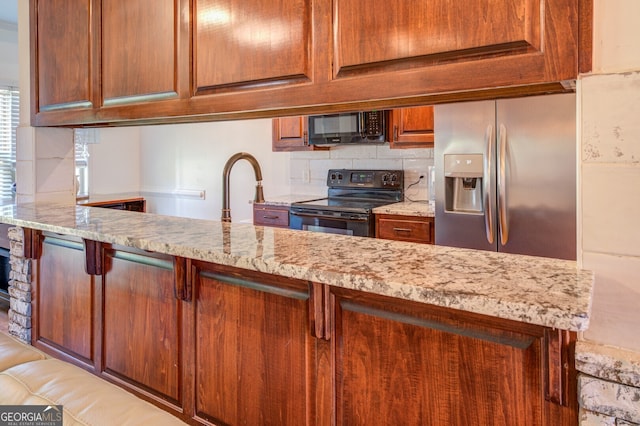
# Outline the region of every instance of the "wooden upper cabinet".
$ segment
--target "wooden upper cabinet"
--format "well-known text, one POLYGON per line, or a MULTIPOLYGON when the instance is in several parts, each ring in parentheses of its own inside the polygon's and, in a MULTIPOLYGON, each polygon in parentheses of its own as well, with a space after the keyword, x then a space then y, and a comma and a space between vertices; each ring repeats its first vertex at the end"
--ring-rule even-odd
MULTIPOLYGON (((422 85, 431 93, 456 90, 554 82, 576 78, 578 71, 578 0, 481 0, 452 2, 448 0, 409 0, 385 3, 384 8, 375 13, 377 3, 373 0, 339 0, 334 3, 334 79, 402 71, 393 81, 413 93, 411 86, 422 85), (420 78, 412 72, 420 71, 420 78)), ((382 85, 376 88, 376 96, 401 96, 404 90, 388 85, 393 82, 381 80, 382 85)))
POLYGON ((102 0, 102 89, 103 101, 106 106, 179 97, 181 92, 180 84, 186 80, 184 94, 188 96, 188 45, 180 45, 181 41, 188 41, 187 34, 181 34, 183 24, 188 26, 188 20, 180 16, 183 0, 138 0, 134 1, 112 0, 102 0))
POLYGON ((254 87, 280 85, 293 82, 310 82, 311 59, 310 44, 312 39, 311 0, 266 1, 262 0, 196 0, 194 18, 194 82, 196 94, 208 94, 254 87))
POLYGON ((423 106, 421 107, 403 108, 391 110, 389 118, 388 140, 389 138, 391 148, 426 148, 434 146, 434 110, 433 106, 423 106))
MULTIPOLYGON (((32 126, 135 123, 143 124, 302 115, 360 110, 400 108, 404 106, 571 91, 579 72, 591 71, 592 0, 404 0, 381 3, 371 0, 31 0, 32 77, 32 126)), ((410 146, 399 140, 397 147, 410 146)))
POLYGON ((93 30, 96 14, 99 20, 99 14, 96 10, 96 2, 91 0, 32 0, 30 14, 31 24, 31 65, 32 117, 39 112, 93 108, 95 103, 94 90, 98 76, 94 52, 100 41, 93 30))

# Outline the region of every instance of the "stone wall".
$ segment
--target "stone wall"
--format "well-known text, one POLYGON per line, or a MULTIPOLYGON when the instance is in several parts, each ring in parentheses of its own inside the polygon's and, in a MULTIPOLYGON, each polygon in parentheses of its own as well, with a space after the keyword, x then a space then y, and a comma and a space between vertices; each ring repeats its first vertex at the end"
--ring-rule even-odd
POLYGON ((640 356, 635 352, 620 349, 586 342, 578 342, 576 349, 576 368, 580 372, 578 378, 580 413, 580 426, 623 426, 640 425, 640 356))
POLYGON ((9 318, 9 333, 27 343, 31 342, 31 265, 31 261, 24 256, 24 233, 22 228, 16 227, 11 227, 8 232, 10 243, 10 262, 11 268, 9 286, 10 303, 9 318))

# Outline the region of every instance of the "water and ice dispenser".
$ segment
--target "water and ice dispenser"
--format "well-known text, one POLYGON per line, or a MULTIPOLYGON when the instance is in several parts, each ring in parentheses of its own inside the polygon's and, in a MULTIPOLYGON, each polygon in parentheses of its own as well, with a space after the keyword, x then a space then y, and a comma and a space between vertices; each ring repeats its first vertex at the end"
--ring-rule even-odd
POLYGON ((473 214, 481 214, 484 212, 483 199, 483 154, 449 154, 444 156, 445 198, 445 211, 449 212, 473 214))

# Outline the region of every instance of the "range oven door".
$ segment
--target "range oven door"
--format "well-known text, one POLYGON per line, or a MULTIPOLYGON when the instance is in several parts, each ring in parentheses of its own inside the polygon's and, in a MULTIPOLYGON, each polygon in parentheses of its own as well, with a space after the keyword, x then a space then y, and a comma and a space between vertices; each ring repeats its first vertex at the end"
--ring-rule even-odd
POLYGON ((298 209, 292 208, 290 212, 290 229, 307 230, 317 232, 369 237, 374 237, 374 231, 373 227, 374 223, 369 214, 361 213, 356 214, 343 212, 323 211, 314 211, 310 209, 298 209))

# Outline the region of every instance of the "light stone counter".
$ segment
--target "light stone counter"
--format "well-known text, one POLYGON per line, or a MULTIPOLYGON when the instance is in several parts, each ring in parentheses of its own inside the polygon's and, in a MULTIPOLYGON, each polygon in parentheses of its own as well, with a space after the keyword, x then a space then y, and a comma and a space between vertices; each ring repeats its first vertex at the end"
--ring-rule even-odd
POLYGON ((410 216, 427 217, 435 217, 435 206, 433 203, 404 201, 404 202, 395 203, 379 207, 373 209, 373 214, 384 214, 410 216))
POLYGON ((142 249, 336 286, 353 289, 529 323, 575 331, 584 330, 588 325, 594 278, 591 272, 577 269, 575 262, 411 243, 255 226, 249 224, 227 223, 61 204, 41 203, 0 206, 0 222, 81 237, 87 239, 130 246, 142 249))
POLYGON ((316 195, 290 194, 288 195, 275 196, 271 197, 266 197, 265 202, 260 204, 272 206, 283 206, 287 207, 296 202, 307 201, 324 198, 327 196, 316 195))

